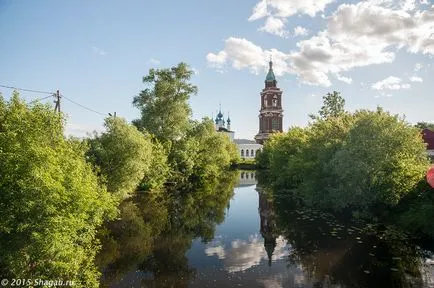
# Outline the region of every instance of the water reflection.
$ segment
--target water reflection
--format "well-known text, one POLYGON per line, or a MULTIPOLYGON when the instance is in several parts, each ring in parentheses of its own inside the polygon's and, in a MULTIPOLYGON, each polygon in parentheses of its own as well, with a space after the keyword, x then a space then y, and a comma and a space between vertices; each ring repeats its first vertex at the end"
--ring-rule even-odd
POLYGON ((148 195, 140 195, 136 198, 123 203, 121 219, 109 225, 103 236, 104 249, 99 258, 99 265, 103 271, 102 286, 111 287, 290 287, 433 287, 433 269, 429 258, 433 255, 416 247, 407 236, 394 228, 346 221, 324 212, 304 208, 293 199, 282 197, 265 185, 256 183, 257 173, 250 171, 227 174, 221 181, 193 191, 180 191, 155 198, 148 195))

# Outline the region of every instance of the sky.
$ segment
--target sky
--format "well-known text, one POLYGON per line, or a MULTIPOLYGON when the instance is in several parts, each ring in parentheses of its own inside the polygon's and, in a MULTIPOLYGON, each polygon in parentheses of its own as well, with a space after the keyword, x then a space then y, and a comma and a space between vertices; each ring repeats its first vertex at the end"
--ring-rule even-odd
MULTIPOLYGON (((139 111, 132 104, 133 97, 146 87, 141 80, 151 68, 168 68, 185 61, 196 72, 190 81, 198 86, 199 92, 190 99, 194 119, 215 116, 220 105, 226 118, 229 112, 236 138, 252 139, 258 131, 259 121, 260 96, 271 56, 278 84, 283 91, 284 129, 296 126, 306 126, 310 119, 307 114, 316 113, 322 105, 322 95, 337 90, 345 97, 347 110, 372 109, 380 106, 394 114, 401 114, 410 123, 421 121, 434 122, 434 2, 426 0, 372 0, 362 1, 300 0, 140 1, 136 0, 122 1, 94 0, 58 1, 54 0, 26 1, 0 0, 0 85, 46 91, 59 91, 67 98, 99 113, 87 110, 63 98, 60 109, 68 115, 66 133, 81 137, 94 130, 101 131, 105 115, 114 112, 130 121, 139 117, 139 111)), ((48 95, 22 91, 21 96, 29 102, 48 95)), ((10 89, 0 87, 0 91, 6 99, 12 94, 10 89)), ((41 101, 52 102, 51 98, 41 101)))

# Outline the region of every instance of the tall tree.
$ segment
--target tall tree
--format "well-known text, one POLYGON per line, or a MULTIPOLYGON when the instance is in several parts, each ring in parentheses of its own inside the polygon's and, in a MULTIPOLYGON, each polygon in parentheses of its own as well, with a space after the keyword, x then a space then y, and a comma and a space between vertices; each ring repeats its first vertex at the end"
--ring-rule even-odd
POLYGON ((321 119, 327 119, 333 117, 338 117, 343 114, 345 113, 344 107, 345 105, 345 100, 340 94, 340 92, 334 91, 332 93, 328 93, 324 96, 323 97, 323 105, 320 110, 319 113, 319 117, 315 115, 310 115, 311 118, 316 119, 320 118, 321 119))
POLYGON ((0 248, 0 269, 3 275, 12 278, 26 277, 30 278, 74 280, 76 287, 98 287, 98 273, 94 267, 93 260, 97 250, 96 230, 108 215, 114 216, 115 210, 114 201, 104 186, 100 185, 97 176, 93 173, 92 166, 84 160, 87 147, 78 141, 64 139, 64 120, 62 115, 54 112, 52 107, 38 103, 26 104, 15 92, 9 103, 0 97, 0 248))
POLYGON ((169 69, 150 69, 148 75, 143 78, 144 83, 151 86, 142 91, 139 95, 134 98, 133 103, 141 112, 141 118, 133 121, 136 126, 145 129, 156 136, 160 140, 171 140, 178 139, 183 136, 189 125, 189 118, 191 114, 191 109, 188 103, 189 97, 197 93, 197 87, 189 83, 193 72, 186 63, 179 63, 178 65, 169 69))
POLYGON ((89 140, 90 148, 88 152, 89 160, 100 168, 100 171, 107 181, 107 187, 108 191, 116 195, 121 200, 130 195, 137 187, 149 170, 151 162, 152 144, 150 140, 133 126, 121 118, 109 117, 105 121, 106 132, 96 136, 94 139, 89 140))

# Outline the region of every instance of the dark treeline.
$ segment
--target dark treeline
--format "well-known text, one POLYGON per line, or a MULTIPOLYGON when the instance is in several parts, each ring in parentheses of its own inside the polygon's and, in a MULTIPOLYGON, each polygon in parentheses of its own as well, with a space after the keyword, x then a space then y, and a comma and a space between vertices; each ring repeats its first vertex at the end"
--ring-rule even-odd
MULTIPOLYGON (((151 196, 156 210, 180 190, 186 195, 191 190, 214 182, 226 168, 237 161, 238 154, 235 146, 226 136, 216 132, 212 120, 192 121, 188 100, 198 89, 189 82, 193 73, 185 63, 169 69, 152 70, 143 78, 146 88, 132 102, 140 109, 142 117, 131 124, 118 117, 105 118, 105 131, 82 139, 66 138, 64 134, 65 116, 54 112, 53 107, 35 102, 26 104, 15 91, 9 101, 0 98, 0 273, 7 278, 59 279, 75 281, 75 287, 98 287, 100 273, 93 263, 100 244, 98 229, 104 224, 118 217, 120 204, 123 212, 134 218, 148 211, 140 211, 143 207, 132 204, 126 200, 138 191, 151 196), (167 190, 167 184, 173 188, 167 190)), ((148 224, 138 223, 144 229, 137 233, 149 233, 148 224)), ((117 236, 108 236, 118 242, 117 236)))
POLYGON ((374 111, 360 110, 351 113, 344 110, 345 101, 337 91, 324 96, 324 105, 317 115, 311 115, 312 121, 306 128, 295 127, 284 133, 276 134, 267 141, 261 154, 257 157, 258 165, 268 171, 275 192, 297 197, 303 205, 338 212, 345 215, 377 221, 382 220, 399 225, 409 232, 434 236, 434 225, 428 219, 434 218, 434 206, 433 191, 426 183, 425 176, 430 164, 419 126, 414 127, 397 115, 392 115, 380 108, 374 111))

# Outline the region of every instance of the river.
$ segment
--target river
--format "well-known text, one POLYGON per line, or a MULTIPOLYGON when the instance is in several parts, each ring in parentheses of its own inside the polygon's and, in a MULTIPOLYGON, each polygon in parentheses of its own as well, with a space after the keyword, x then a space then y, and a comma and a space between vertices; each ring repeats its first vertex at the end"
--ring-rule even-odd
POLYGON ((179 195, 167 202, 140 198, 123 205, 122 219, 110 226, 98 261, 103 273, 101 285, 105 287, 265 287, 269 288, 286 287, 434 287, 434 267, 431 252, 418 246, 400 232, 388 227, 375 227, 369 224, 339 220, 330 214, 292 205, 287 199, 275 197, 256 183, 255 172, 243 171, 221 185, 213 185, 212 189, 186 195, 179 195))

